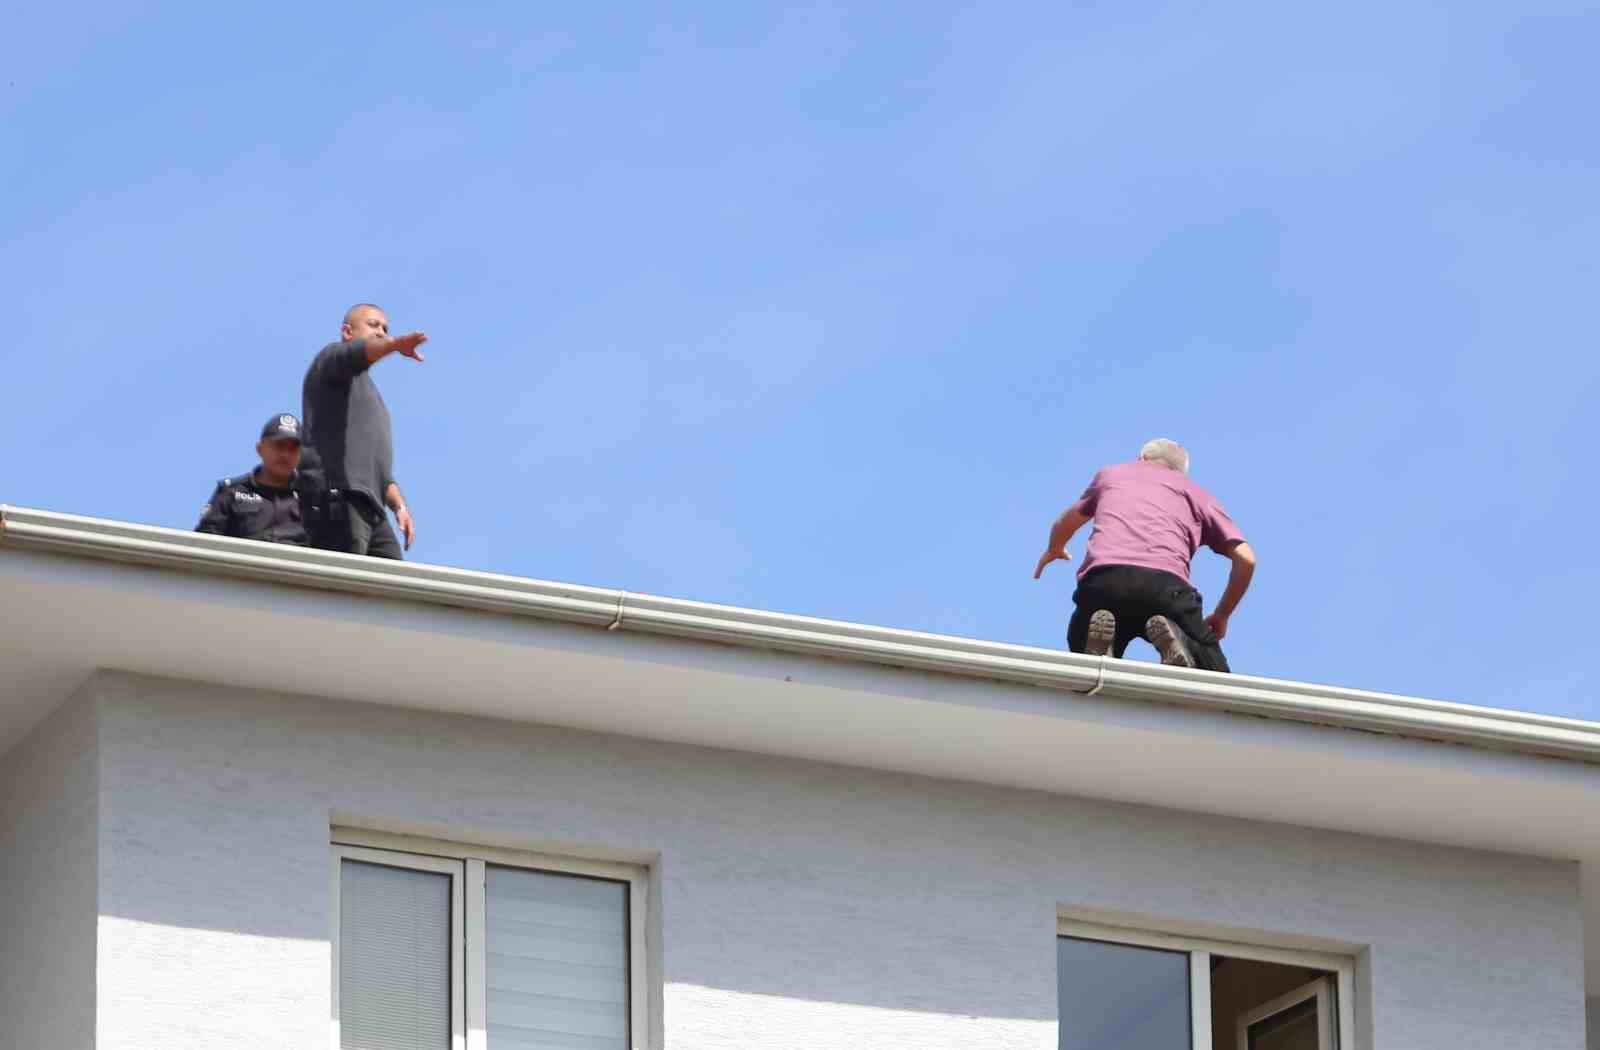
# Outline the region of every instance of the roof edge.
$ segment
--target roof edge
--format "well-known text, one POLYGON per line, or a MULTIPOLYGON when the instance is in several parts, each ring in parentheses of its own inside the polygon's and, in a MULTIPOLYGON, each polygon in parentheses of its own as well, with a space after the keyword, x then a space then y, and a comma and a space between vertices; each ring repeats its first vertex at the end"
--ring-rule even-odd
POLYGON ((408 562, 393 561, 0 505, 0 550, 17 549, 462 608, 555 621, 1031 685, 1069 693, 1097 695, 1270 718, 1600 764, 1600 723, 1292 681, 1213 673, 1022 646, 408 562))

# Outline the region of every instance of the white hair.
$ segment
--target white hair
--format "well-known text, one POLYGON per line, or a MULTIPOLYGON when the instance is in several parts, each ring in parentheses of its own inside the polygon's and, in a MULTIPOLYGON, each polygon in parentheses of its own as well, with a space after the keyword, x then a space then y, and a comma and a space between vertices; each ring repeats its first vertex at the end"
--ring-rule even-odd
POLYGON ((1140 460, 1156 463, 1185 474, 1188 472, 1190 458, 1186 450, 1176 442, 1166 438, 1155 438, 1142 445, 1139 456, 1140 460))

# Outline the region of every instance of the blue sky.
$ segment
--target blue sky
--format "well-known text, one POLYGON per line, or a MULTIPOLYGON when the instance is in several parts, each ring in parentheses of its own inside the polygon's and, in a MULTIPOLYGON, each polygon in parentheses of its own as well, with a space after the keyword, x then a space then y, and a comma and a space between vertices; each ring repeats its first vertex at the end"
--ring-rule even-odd
MULTIPOLYGON (((0 356, 0 502, 189 528, 218 476, 249 469, 261 420, 298 404, 301 374, 351 301, 372 300, 431 336, 426 364, 385 360, 375 375, 396 419, 398 472, 418 521, 417 560, 1047 646, 1060 645, 1073 582, 1067 565, 1030 580, 1049 522, 1102 464, 1130 458, 1148 436, 1175 436, 1258 549, 1262 567, 1226 644, 1237 670, 1600 719, 1593 598, 1600 592, 1594 453, 1600 138, 1594 134, 1600 7, 1581 2, 1358 3, 506 5, 394 14, 391 5, 33 5, 0 15, 0 274, 9 332, 0 356)), ((1195 582, 1218 596, 1226 563, 1202 552, 1195 582)))

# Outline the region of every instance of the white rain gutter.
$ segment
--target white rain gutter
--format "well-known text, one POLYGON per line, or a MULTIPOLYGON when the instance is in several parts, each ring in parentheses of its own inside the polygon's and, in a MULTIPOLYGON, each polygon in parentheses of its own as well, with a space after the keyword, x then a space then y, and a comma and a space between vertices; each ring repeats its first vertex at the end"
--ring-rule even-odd
POLYGON ((733 607, 407 562, 390 561, 0 505, 0 548, 126 562, 147 567, 233 577, 646 633, 1024 684, 1059 690, 1253 715, 1600 764, 1600 723, 1288 681, 1194 671, 1135 661, 1100 659, 1066 652, 733 607))

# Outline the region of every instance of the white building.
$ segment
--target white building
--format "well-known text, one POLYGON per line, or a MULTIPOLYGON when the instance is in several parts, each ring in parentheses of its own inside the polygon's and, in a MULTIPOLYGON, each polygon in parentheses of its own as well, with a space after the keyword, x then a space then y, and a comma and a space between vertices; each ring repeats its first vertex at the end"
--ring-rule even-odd
POLYGON ((0 1046, 10 1050, 263 1050, 290 1047, 518 1048, 1154 1050, 1310 1047, 1582 1050, 1587 956, 1590 1027, 1600 1020, 1600 726, 1557 718, 1151 665, 312 551, 4 508, 0 571, 0 1046))

